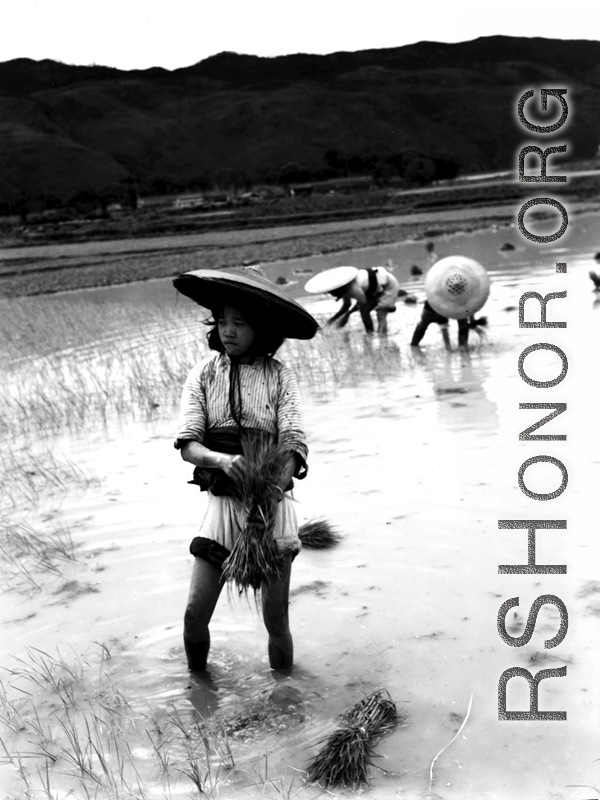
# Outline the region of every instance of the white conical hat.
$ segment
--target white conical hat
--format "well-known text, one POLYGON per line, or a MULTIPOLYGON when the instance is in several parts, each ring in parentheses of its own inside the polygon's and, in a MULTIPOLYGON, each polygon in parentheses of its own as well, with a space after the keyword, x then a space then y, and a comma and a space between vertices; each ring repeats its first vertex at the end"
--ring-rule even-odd
POLYGON ((425 290, 428 302, 437 313, 443 316, 456 319, 466 319, 482 308, 489 296, 490 284, 488 275, 484 267, 474 260, 463 256, 450 256, 440 260, 433 265, 425 277, 425 290))
POLYGON ((328 269, 312 277, 305 285, 304 289, 310 293, 326 293, 344 286, 352 281, 358 273, 358 268, 350 266, 341 266, 328 269))

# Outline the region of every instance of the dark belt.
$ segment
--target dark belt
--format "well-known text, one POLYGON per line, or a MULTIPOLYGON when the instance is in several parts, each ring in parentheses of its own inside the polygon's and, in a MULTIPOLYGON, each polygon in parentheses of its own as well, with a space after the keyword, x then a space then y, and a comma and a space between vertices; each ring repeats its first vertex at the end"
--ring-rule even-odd
MULTIPOLYGON (((255 440, 269 440, 276 442, 276 436, 263 430, 255 428, 244 428, 241 434, 234 428, 215 428, 208 431, 205 435, 203 443, 210 450, 230 455, 244 455, 243 442, 255 440)), ((193 473, 193 479, 187 483, 198 485, 201 491, 208 491, 217 496, 224 495, 240 499, 239 489, 233 480, 221 469, 196 466, 193 473)), ((294 487, 291 480, 285 491, 294 487)))

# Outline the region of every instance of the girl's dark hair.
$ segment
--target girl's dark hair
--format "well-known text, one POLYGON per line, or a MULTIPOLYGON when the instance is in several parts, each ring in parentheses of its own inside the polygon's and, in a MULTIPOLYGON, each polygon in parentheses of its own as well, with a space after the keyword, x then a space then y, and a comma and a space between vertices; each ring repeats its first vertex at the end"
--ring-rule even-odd
MULTIPOLYGON (((270 316, 267 309, 257 304, 253 306, 238 304, 232 306, 240 313, 255 333, 255 338, 248 352, 255 356, 272 356, 282 345, 285 339, 276 325, 269 320, 270 316)), ((218 320, 223 311, 223 308, 214 308, 210 319, 205 323, 210 329, 207 335, 208 344, 210 349, 220 352, 225 352, 218 330, 218 320)))

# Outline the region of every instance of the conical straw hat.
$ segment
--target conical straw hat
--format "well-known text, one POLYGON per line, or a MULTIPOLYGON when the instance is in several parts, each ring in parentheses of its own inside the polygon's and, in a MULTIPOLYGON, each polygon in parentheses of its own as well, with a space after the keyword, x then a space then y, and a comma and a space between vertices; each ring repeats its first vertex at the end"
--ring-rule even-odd
POLYGON ((341 266, 328 269, 312 277, 305 285, 304 289, 310 293, 326 293, 342 287, 351 282, 355 278, 358 273, 358 268, 350 266, 341 266))
POLYGON ((262 271, 247 267, 218 270, 201 269, 187 272, 174 279, 173 283, 176 289, 202 306, 212 311, 220 309, 227 305, 242 307, 251 305, 253 309, 260 310, 280 331, 285 338, 309 339, 315 335, 319 327, 317 322, 305 308, 287 295, 284 291, 265 277, 262 271))
POLYGON ((448 318, 461 319, 468 318, 482 308, 489 296, 490 284, 488 275, 484 267, 474 260, 463 256, 450 256, 440 260, 433 265, 425 277, 425 290, 428 302, 437 313, 448 318))

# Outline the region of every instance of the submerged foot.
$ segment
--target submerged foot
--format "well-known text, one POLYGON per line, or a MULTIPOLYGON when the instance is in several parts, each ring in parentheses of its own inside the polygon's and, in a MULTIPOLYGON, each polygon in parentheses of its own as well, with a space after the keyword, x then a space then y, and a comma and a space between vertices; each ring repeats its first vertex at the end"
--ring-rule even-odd
POLYGON ((208 670, 205 669, 201 671, 190 671, 190 681, 188 688, 190 691, 189 700, 202 717, 211 716, 219 707, 218 687, 212 676, 208 670))

